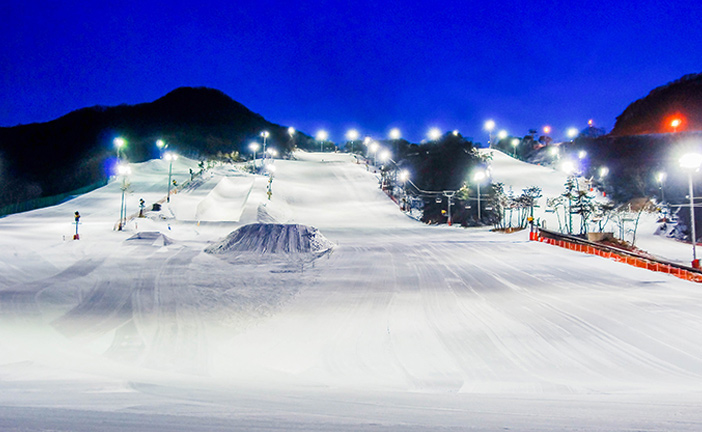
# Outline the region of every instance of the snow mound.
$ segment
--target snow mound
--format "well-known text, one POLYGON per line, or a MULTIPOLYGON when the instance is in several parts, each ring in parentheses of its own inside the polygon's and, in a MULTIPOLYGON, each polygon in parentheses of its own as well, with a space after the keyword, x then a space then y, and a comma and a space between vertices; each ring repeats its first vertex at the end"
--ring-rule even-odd
POLYGON ((127 241, 135 241, 141 243, 146 243, 150 244, 154 246, 166 246, 174 243, 172 239, 160 232, 156 231, 145 231, 143 232, 139 232, 132 236, 127 239, 127 241))
POLYGON ((205 252, 213 254, 224 254, 232 252, 257 252, 263 254, 291 254, 302 253, 321 254, 333 248, 333 243, 324 237, 316 228, 299 224, 288 224, 254 223, 238 228, 221 241, 206 248, 205 252))

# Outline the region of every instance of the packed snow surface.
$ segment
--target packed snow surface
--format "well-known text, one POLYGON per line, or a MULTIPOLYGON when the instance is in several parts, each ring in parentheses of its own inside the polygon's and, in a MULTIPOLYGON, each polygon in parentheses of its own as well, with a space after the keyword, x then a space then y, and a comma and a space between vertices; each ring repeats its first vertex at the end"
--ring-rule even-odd
MULTIPOLYGON (((0 431, 247 431, 251 430, 334 431, 506 430, 517 431, 702 431, 702 286, 601 258, 529 241, 526 233, 500 234, 481 229, 423 225, 402 213, 380 190, 375 175, 346 155, 297 153, 295 161, 276 160, 274 177, 247 174, 231 166, 219 166, 189 182, 188 168, 197 169, 197 162, 181 158, 172 167, 180 188, 161 209, 130 220, 124 231, 114 231, 119 212, 122 178, 59 206, 0 218, 0 431), (333 252, 312 260, 275 258, 291 254, 258 253, 255 260, 229 260, 204 251, 209 248, 304 249, 302 239, 277 241, 273 226, 300 234, 315 226, 334 247, 333 252), (73 211, 81 214, 80 240, 74 241, 73 211)), ((139 197, 150 205, 165 198, 169 165, 159 160, 133 165, 126 197, 129 215, 136 213, 139 197)), ((493 161, 493 176, 517 189, 542 180, 544 190, 561 191, 561 175, 498 155, 493 161)))
POLYGON ((316 228, 298 224, 253 223, 239 228, 230 234, 220 242, 205 248, 206 252, 214 254, 224 254, 234 252, 257 252, 263 254, 271 254, 284 253, 288 254, 303 253, 324 253, 334 246, 316 228))

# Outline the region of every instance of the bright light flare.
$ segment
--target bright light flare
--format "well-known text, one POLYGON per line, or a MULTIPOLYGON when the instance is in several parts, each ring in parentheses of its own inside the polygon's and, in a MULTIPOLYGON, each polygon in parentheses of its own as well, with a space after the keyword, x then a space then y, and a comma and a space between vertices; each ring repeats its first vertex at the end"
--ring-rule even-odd
POLYGON ((578 152, 578 158, 581 159, 585 159, 583 158, 587 157, 587 152, 583 150, 582 150, 578 152))
POLYGON ((512 146, 516 148, 517 147, 519 146, 520 142, 521 141, 517 138, 514 138, 511 142, 512 146))
POLYGON ((567 133, 568 138, 572 139, 576 137, 579 133, 578 129, 573 127, 567 129, 566 135, 567 133))
POLYGON ((658 183, 662 183, 666 180, 667 174, 664 172, 658 172, 656 175, 656 180, 658 183))
POLYGON ((157 147, 161 149, 165 146, 165 142, 162 140, 160 139, 156 141, 156 143, 157 147))
POLYGON ((599 177, 602 178, 606 177, 609 173, 609 169, 606 167, 600 167, 599 172, 599 177))
POLYGON ((174 153, 169 152, 164 155, 164 159, 170 161, 174 161, 178 159, 178 155, 174 153))
POLYGON ((492 120, 487 120, 484 125, 484 129, 490 132, 494 129, 496 125, 494 121, 492 120))
POLYGON ((383 150, 379 155, 379 159, 382 161, 386 161, 390 159, 391 155, 391 153, 387 150, 383 150))
POLYGON ((374 153, 378 151, 379 147, 379 145, 377 142, 373 141, 372 141, 369 146, 369 150, 374 153))
POLYGON ((551 127, 547 125, 548 126, 544 126, 543 129, 544 134, 545 134, 549 135, 547 134, 551 133, 552 128, 551 127))
POLYGON ((394 140, 400 139, 401 135, 401 131, 397 128, 392 128, 389 133, 389 137, 394 140))
POLYGON ((479 171, 475 171, 473 175, 473 179, 474 181, 479 183, 480 182, 486 178, 486 174, 484 170, 477 170, 479 171))
POLYGON ((354 141, 358 139, 360 135, 358 131, 355 129, 351 129, 347 131, 346 136, 347 140, 352 141, 354 141))
POLYGON ((565 161, 561 164, 560 168, 561 170, 562 171, 567 174, 571 174, 575 173, 576 169, 576 165, 571 161, 565 161))
POLYGON ((328 133, 324 130, 319 130, 316 134, 316 139, 319 141, 326 141, 328 138, 328 133))
POLYGON ((118 148, 118 149, 126 145, 126 140, 120 137, 118 137, 114 139, 113 142, 116 148, 118 148))
POLYGON ((505 130, 500 130, 497 135, 500 140, 507 138, 508 134, 509 133, 505 130))
POLYGON ((261 136, 265 138, 269 137, 270 135, 271 134, 267 131, 263 131, 262 133, 261 131, 261 136))
POLYGON ((428 133, 428 135, 429 139, 433 141, 437 140, 441 137, 442 133, 441 133, 440 129, 436 128, 431 128, 428 133))
POLYGON ((550 147, 549 149, 549 153, 553 156, 558 156, 559 152, 559 148, 557 147, 550 147))
POLYGON ((258 151, 260 147, 260 146, 257 142, 253 142, 249 144, 249 149, 254 152, 258 151))
POLYGON ((409 179, 409 171, 405 170, 403 170, 399 173, 399 177, 400 181, 405 182, 409 179))
POLYGON ((119 164, 117 167, 117 172, 121 175, 127 175, 131 174, 131 168, 127 165, 123 164, 119 164))
POLYGON ((681 167, 687 169, 698 169, 702 163, 702 154, 696 153, 688 153, 681 157, 679 161, 681 167))
POLYGON ((296 131, 297 130, 293 127, 289 127, 287 131, 288 131, 288 133, 291 137, 295 135, 296 131))

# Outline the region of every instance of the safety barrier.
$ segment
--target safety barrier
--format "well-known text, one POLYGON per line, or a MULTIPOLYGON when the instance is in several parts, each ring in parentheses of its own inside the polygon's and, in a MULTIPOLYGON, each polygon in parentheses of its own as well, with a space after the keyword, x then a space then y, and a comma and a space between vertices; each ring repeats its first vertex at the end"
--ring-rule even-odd
POLYGON ((598 256, 647 270, 669 274, 679 278, 694 282, 702 283, 702 271, 695 268, 661 260, 614 247, 592 242, 576 237, 562 234, 542 229, 538 229, 530 233, 530 240, 537 241, 575 251, 598 256))

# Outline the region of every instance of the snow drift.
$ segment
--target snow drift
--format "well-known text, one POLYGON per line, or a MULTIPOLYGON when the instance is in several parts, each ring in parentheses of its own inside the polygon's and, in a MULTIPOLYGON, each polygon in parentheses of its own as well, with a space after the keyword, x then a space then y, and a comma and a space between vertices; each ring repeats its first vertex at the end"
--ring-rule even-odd
POLYGON ((321 254, 333 248, 333 243, 324 237, 316 228, 299 224, 277 224, 253 223, 242 227, 232 232, 221 241, 206 248, 205 252, 213 254, 225 254, 231 252, 257 252, 263 254, 289 254, 302 253, 321 254))

